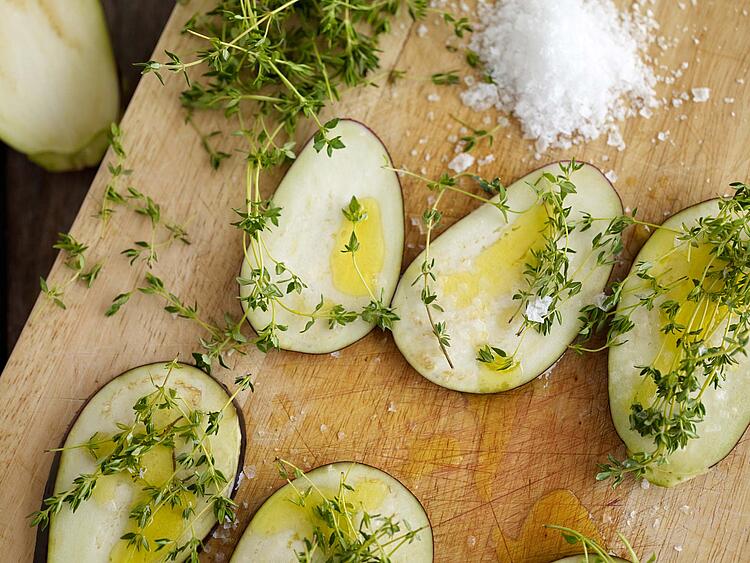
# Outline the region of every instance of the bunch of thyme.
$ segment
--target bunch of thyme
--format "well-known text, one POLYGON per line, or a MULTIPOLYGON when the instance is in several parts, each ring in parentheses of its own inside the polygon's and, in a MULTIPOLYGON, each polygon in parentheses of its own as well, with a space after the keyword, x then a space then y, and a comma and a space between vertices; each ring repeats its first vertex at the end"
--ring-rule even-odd
POLYGON ((142 486, 140 499, 130 508, 129 518, 132 529, 119 538, 132 550, 150 552, 164 551, 165 560, 175 560, 182 556, 195 561, 203 540, 195 536, 194 524, 211 510, 219 523, 234 521, 236 505, 229 496, 233 484, 216 465, 211 446, 211 437, 218 435, 224 413, 241 391, 254 388, 249 374, 235 378, 237 388, 218 411, 206 412, 192 408, 175 387, 169 385, 172 373, 183 366, 175 360, 164 365, 166 374, 161 384, 152 379, 153 391, 139 398, 133 406, 133 422, 117 422, 118 432, 109 436, 97 431, 87 442, 52 451, 84 448, 97 463, 93 472, 80 475, 73 480, 71 487, 43 500, 44 508, 29 515, 31 525, 45 527, 66 506, 73 512, 90 499, 101 477, 118 474, 127 475, 142 486), (174 470, 160 485, 141 480, 144 473, 143 457, 159 446, 173 450, 174 470), (177 537, 158 538, 151 544, 144 533, 160 511, 180 509, 184 523, 182 531, 177 537), (165 412, 172 415, 170 423, 159 425, 156 417, 163 418, 165 412))
MULTIPOLYGON (((250 102, 268 121, 282 124, 289 135, 293 134, 300 117, 312 119, 317 126, 316 145, 329 151, 339 148, 340 139, 329 135, 330 128, 319 120, 318 114, 327 103, 337 101, 342 89, 372 84, 371 73, 380 67, 379 38, 389 32, 401 6, 405 7, 413 19, 422 19, 429 13, 439 13, 459 38, 472 29, 467 20, 430 6, 427 0, 323 0, 316 2, 297 0, 220 0, 208 11, 194 15, 184 25, 184 32, 202 40, 206 46, 187 58, 166 50, 166 60, 141 63, 142 73, 153 73, 163 82, 162 71, 184 75, 188 86, 181 96, 182 105, 191 113, 196 110, 219 110, 229 117, 240 111, 241 105, 250 102), (204 83, 189 80, 188 71, 195 67, 203 69, 204 83)), ((213 149, 208 143, 214 132, 201 137, 214 167, 218 167, 228 154, 213 149)))
POLYGON ((281 459, 276 462, 280 474, 294 490, 297 495, 291 501, 302 508, 311 505, 316 520, 312 537, 306 537, 302 540, 304 548, 295 554, 299 563, 311 563, 315 561, 359 561, 377 563, 386 563, 391 561, 394 553, 403 546, 419 539, 419 533, 423 528, 411 529, 407 521, 398 521, 394 517, 368 513, 362 506, 355 506, 348 498, 349 494, 355 492, 355 488, 347 483, 347 473, 341 472, 338 490, 334 495, 327 495, 300 469, 291 463, 281 459))
MULTIPOLYGON (((676 229, 652 226, 661 230, 668 230, 675 238, 675 245, 657 260, 637 263, 628 276, 614 285, 611 294, 600 304, 586 306, 581 312, 582 327, 576 349, 587 350, 585 343, 599 328, 607 327, 606 344, 592 351, 622 344, 635 325, 632 315, 636 312, 658 310, 664 320, 660 329, 662 344, 655 358, 647 365, 635 366, 642 376, 654 383, 655 393, 647 403, 636 401, 631 405, 630 424, 634 431, 653 440, 653 450, 630 453, 623 461, 610 456, 608 463, 599 465, 598 480, 612 479, 615 487, 629 474, 642 479, 648 470, 666 462, 670 454, 685 447, 699 435, 698 428, 707 413, 702 398, 708 389, 721 387, 729 372, 746 352, 750 334, 750 189, 746 183, 732 183, 734 195, 720 199, 716 215, 700 217, 693 226, 683 225, 676 229), (689 256, 703 250, 708 258, 699 275, 676 275, 659 264, 677 252, 686 252, 689 256), (627 307, 617 307, 624 295, 632 295, 637 298, 627 307)), ((621 246, 605 236, 595 241, 594 247, 604 249, 600 259, 606 260, 610 250, 621 246)), ((617 234, 635 219, 618 217, 611 220, 606 233, 617 234)))

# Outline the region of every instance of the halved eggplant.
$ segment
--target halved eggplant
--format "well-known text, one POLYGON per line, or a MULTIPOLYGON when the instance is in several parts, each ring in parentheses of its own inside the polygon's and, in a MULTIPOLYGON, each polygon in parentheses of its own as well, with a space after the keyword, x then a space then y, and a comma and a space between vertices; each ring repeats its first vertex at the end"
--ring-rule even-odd
MULTIPOLYGON (((750 423, 750 379, 746 376, 750 366, 748 356, 738 355, 739 364, 729 368, 729 375, 718 389, 710 385, 701 398, 706 410, 704 420, 697 425, 698 438, 690 439, 685 447, 672 453, 665 464, 652 466, 647 470, 646 477, 650 482, 661 486, 670 487, 705 473, 728 454, 740 439, 750 423)), ((649 310, 638 306, 633 312, 631 318, 635 326, 625 337, 628 341, 609 350, 609 398, 612 417, 617 432, 631 453, 653 451, 654 446, 652 437, 644 437, 630 427, 631 405, 636 402, 646 405, 653 396, 656 388, 652 380, 641 375, 641 366, 648 366, 653 362, 667 337, 660 330, 666 319, 665 314, 658 306, 649 310)), ((646 242, 634 262, 633 268, 644 262, 652 263, 651 275, 661 274, 660 283, 666 284, 686 274, 700 274, 710 258, 708 248, 703 246, 688 250, 688 244, 677 240, 674 230, 694 227, 700 218, 716 215, 719 200, 713 199, 688 208, 669 218, 646 242)), ((617 311, 622 311, 636 303, 639 297, 638 286, 644 282, 634 275, 625 285, 617 311)), ((690 287, 683 284, 670 291, 666 298, 683 302, 690 287)))
POLYGON ((99 0, 69 0, 65 2, 0 0, 0 127, 0 139, 27 155, 33 161, 51 171, 76 169, 97 164, 108 146, 107 133, 112 122, 117 120, 119 112, 119 85, 105 18, 99 0))
MULTIPOLYGON (((133 521, 128 516, 135 503, 142 499, 144 486, 162 484, 175 471, 175 458, 184 448, 179 442, 174 449, 159 445, 142 458, 142 471, 138 476, 121 472, 99 478, 89 499, 80 504, 75 513, 65 504, 60 512, 51 517, 48 529, 39 531, 35 560, 64 563, 75 561, 90 563, 117 561, 141 562, 162 561, 167 551, 155 552, 157 538, 187 539, 182 512, 185 505, 174 507, 164 506, 144 530, 152 551, 136 550, 120 538, 131 530, 133 521)), ((118 431, 117 423, 130 424, 134 419, 133 405, 141 398, 154 391, 154 383, 161 384, 167 375, 166 363, 156 363, 132 369, 113 379, 88 400, 70 428, 52 471, 46 496, 68 489, 77 476, 94 472, 97 459, 84 447, 73 447, 88 442, 94 435, 107 437, 118 431)), ((209 445, 217 467, 230 481, 225 494, 233 496, 234 486, 244 455, 244 424, 239 406, 233 403, 225 409, 217 435, 210 437, 209 445)), ((175 389, 191 410, 199 409, 205 412, 220 411, 231 397, 224 386, 201 370, 189 365, 181 365, 169 374, 169 387, 175 389)), ((216 519, 211 509, 200 515, 206 500, 192 498, 195 508, 194 528, 196 537, 206 538, 216 524, 216 519)), ((164 409, 158 415, 165 424, 173 409, 164 409)), ((184 554, 177 561, 185 560, 184 554)))
MULTIPOLYGON (((374 294, 386 305, 390 303, 400 273, 403 250, 403 202, 400 182, 397 175, 383 166, 390 161, 387 150, 378 137, 367 126, 355 121, 342 119, 329 133, 330 137, 340 136, 345 147, 333 151, 330 157, 325 150, 318 152, 311 141, 303 148, 279 185, 273 197, 273 204, 281 209, 279 226, 263 234, 265 246, 260 249, 267 267, 271 257, 283 263, 308 286, 300 293, 293 292, 282 298, 284 305, 301 312, 313 312, 323 296, 323 310, 335 304, 341 304, 348 310, 359 311, 370 302, 369 293, 352 264, 351 255, 341 252, 349 241, 351 226, 342 213, 354 195, 364 207, 368 217, 356 227, 360 247, 356 255, 359 267, 374 294)), ((326 320, 321 320, 303 333, 309 318, 291 313, 277 306, 274 313, 257 309, 248 312, 248 321, 258 332, 274 318, 277 323, 289 327, 278 335, 281 349, 312 353, 326 353, 338 350, 358 340, 371 331, 374 325, 359 319, 346 325, 330 329, 326 320)), ((247 259, 243 259, 241 277, 247 279, 259 258, 249 251, 247 259)), ((240 296, 245 297, 252 292, 251 285, 240 285, 240 296)), ((270 265, 269 272, 274 276, 274 268, 270 265)))
POLYGON ((411 530, 420 530, 412 541, 401 545, 390 558, 392 562, 428 563, 433 560, 433 539, 429 520, 419 500, 400 482, 385 472, 367 465, 353 462, 339 462, 317 468, 287 484, 270 496, 254 515, 243 535, 229 563, 281 563, 299 561, 295 553, 305 551, 304 538, 312 538, 315 528, 320 528, 326 538, 331 531, 315 512, 323 500, 318 492, 313 489, 306 498, 304 508, 296 503, 299 499, 300 492, 305 493, 313 485, 329 499, 338 493, 342 474, 347 485, 354 489, 346 493, 346 499, 351 505, 354 528, 358 528, 361 522, 363 511, 385 517, 393 517, 394 522, 400 522, 401 533, 411 530))
MULTIPOLYGON (((548 336, 528 329, 521 338, 517 335, 523 319, 513 295, 524 287, 524 265, 531 260, 531 252, 541 240, 548 214, 545 205, 538 202, 537 193, 527 184, 536 182, 544 172, 559 173, 559 165, 555 163, 533 172, 507 188, 507 204, 515 213, 507 213, 507 220, 498 209, 488 204, 483 205, 449 228, 430 245, 430 258, 434 259, 435 289, 444 312, 434 312, 436 322, 444 322, 451 337, 449 352, 454 364, 452 369, 442 354, 421 300, 422 284, 413 282, 420 276, 424 252, 415 259, 401 278, 392 304, 402 319, 393 329, 395 342, 406 359, 421 375, 446 388, 471 393, 493 393, 517 387, 537 377, 554 364, 574 339, 579 329, 579 309, 603 290, 611 272, 610 265, 597 266, 597 255, 591 252, 592 240, 607 225, 598 223, 586 231, 575 230, 568 238, 571 277, 583 283, 581 292, 561 304, 562 323, 554 324, 548 336), (506 351, 516 351, 517 365, 511 369, 497 370, 487 363, 478 361, 476 352, 486 345, 506 351)), ((584 165, 570 176, 578 192, 567 196, 564 204, 572 206, 568 222, 580 220, 586 212, 595 217, 608 217, 622 214, 622 207, 618 195, 603 174, 591 164, 584 165)))

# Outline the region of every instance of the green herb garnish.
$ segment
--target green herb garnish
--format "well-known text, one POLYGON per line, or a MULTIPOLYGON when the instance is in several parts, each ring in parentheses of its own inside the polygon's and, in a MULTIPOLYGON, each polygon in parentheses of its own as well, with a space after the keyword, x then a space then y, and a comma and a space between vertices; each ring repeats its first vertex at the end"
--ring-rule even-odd
MULTIPOLYGON (((708 388, 720 388, 730 369, 745 355, 750 334, 750 187, 740 182, 731 184, 736 193, 720 200, 717 214, 699 218, 694 226, 683 225, 676 229, 647 224, 651 228, 670 231, 675 236, 675 246, 654 262, 638 262, 625 279, 616 283, 601 304, 590 305, 582 309, 580 340, 574 347, 580 351, 596 351, 622 344, 636 324, 632 317, 637 310, 658 310, 663 320, 660 329, 664 342, 651 364, 634 367, 655 387, 653 398, 644 403, 636 399, 631 406, 630 427, 642 436, 653 439, 653 449, 631 453, 621 461, 610 455, 607 463, 599 465, 597 480, 611 480, 615 487, 629 474, 644 479, 648 470, 665 463, 670 455, 698 437, 698 427, 707 413, 702 398, 708 388), (686 251, 688 256, 701 250, 707 254, 706 264, 698 275, 675 276, 657 267, 657 263, 678 251, 686 251), (585 347, 586 342, 598 330, 607 326, 606 344, 593 350, 585 347), (637 300, 627 308, 616 309, 625 292, 637 295, 637 300)), ((610 260, 612 253, 622 248, 618 242, 607 241, 606 236, 594 243, 595 250, 603 249, 600 260, 610 260)), ((618 236, 624 227, 642 221, 619 217, 610 220, 606 233, 618 236)))
POLYGON ((32 526, 47 527, 52 517, 67 507, 73 512, 90 499, 100 479, 108 475, 123 474, 135 480, 143 478, 145 468, 142 459, 157 447, 173 449, 174 471, 158 486, 143 480, 142 490, 143 496, 131 506, 129 517, 134 529, 119 538, 137 551, 164 551, 165 560, 173 560, 182 555, 197 561, 197 554, 202 545, 201 539, 194 535, 193 524, 210 510, 220 523, 234 521, 236 505, 228 495, 233 484, 216 466, 211 447, 211 437, 218 434, 224 411, 230 407, 238 394, 253 387, 250 374, 235 379, 237 387, 219 411, 207 412, 191 408, 189 403, 169 384, 172 373, 182 367, 175 359, 164 366, 166 374, 161 385, 152 380, 153 391, 139 398, 133 406, 133 423, 117 423, 118 431, 110 436, 96 432, 86 443, 69 446, 63 449, 84 448, 96 461, 95 469, 90 473, 80 475, 73 480, 73 486, 43 500, 44 508, 31 514, 29 518, 32 526), (183 532, 176 537, 157 539, 154 545, 148 541, 145 532, 160 510, 180 508, 184 524, 183 532), (169 414, 170 421, 162 425, 156 421, 165 418, 165 413, 169 414), (182 541, 185 531, 189 537, 182 541))
POLYGON ((300 469, 291 463, 280 459, 276 462, 280 474, 294 490, 297 495, 290 501, 301 507, 311 506, 315 521, 312 536, 303 538, 304 550, 294 553, 299 563, 311 563, 315 561, 389 563, 396 551, 404 545, 418 540, 418 533, 425 528, 411 529, 406 521, 400 521, 391 516, 369 513, 361 506, 355 506, 348 498, 356 489, 347 483, 347 473, 341 472, 337 493, 328 496, 300 469))

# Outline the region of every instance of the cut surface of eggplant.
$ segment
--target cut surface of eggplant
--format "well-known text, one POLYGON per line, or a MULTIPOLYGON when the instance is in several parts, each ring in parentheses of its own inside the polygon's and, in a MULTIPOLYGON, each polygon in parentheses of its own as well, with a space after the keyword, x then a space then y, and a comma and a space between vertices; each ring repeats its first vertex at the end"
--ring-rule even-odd
MULTIPOLYGON (((323 297, 323 310, 340 303, 348 310, 359 311, 369 303, 371 297, 353 266, 351 254, 341 252, 349 241, 352 225, 341 212, 355 196, 367 211, 367 218, 355 227, 360 246, 356 256, 359 268, 374 294, 386 305, 390 303, 400 272, 403 248, 403 203, 400 183, 396 174, 384 168, 390 161, 386 148, 372 131, 359 122, 343 119, 329 133, 330 137, 340 136, 346 148, 334 150, 329 157, 325 149, 318 153, 310 141, 301 151, 279 185, 273 197, 273 205, 281 208, 279 225, 262 234, 265 247, 260 248, 270 273, 275 276, 269 256, 282 262, 308 286, 301 293, 293 292, 281 298, 285 306, 301 312, 313 312, 323 297)), ((359 319, 345 326, 329 327, 326 319, 321 319, 307 331, 302 332, 309 318, 291 313, 276 305, 275 321, 289 328, 279 334, 280 348, 311 353, 326 353, 338 350, 360 339, 374 326, 359 319)), ((257 332, 268 325, 273 312, 256 309, 248 312, 248 320, 257 332)), ((258 263, 257 254, 250 249, 242 264, 241 277, 247 279, 258 263)), ((252 286, 240 284, 240 296, 245 297, 251 293, 252 286)), ((284 273, 276 278, 285 279, 284 273)))
MULTIPOLYGON (((536 193, 528 184, 536 181, 544 172, 559 173, 559 164, 551 164, 520 179, 507 189, 508 205, 515 213, 508 213, 507 221, 498 209, 488 204, 483 205, 449 228, 432 242, 430 250, 436 280, 432 285, 444 312, 433 311, 434 322, 444 322, 451 339, 448 351, 455 367, 450 367, 434 335, 421 298, 422 284, 413 282, 420 276, 424 253, 420 254, 406 270, 399 283, 393 303, 402 320, 392 329, 396 343, 408 362, 424 377, 445 388, 474 393, 493 393, 517 387, 537 377, 554 364, 574 339, 579 329, 579 309, 602 292, 611 272, 611 266, 597 266, 595 253, 590 252, 593 237, 606 227, 606 222, 595 223, 591 229, 583 232, 575 231, 569 237, 571 277, 583 283, 581 292, 561 304, 562 324, 555 323, 547 336, 528 328, 520 338, 517 333, 523 321, 523 313, 513 295, 528 286, 523 277, 525 264, 531 260, 531 251, 539 246, 548 215, 546 207, 538 202, 536 193), (478 350, 486 345, 511 352, 517 349, 518 365, 511 369, 499 370, 477 360, 478 350)), ((603 174, 593 166, 586 164, 570 176, 578 192, 565 198, 565 205, 572 206, 568 222, 580 220, 586 211, 595 217, 612 217, 623 213, 619 197, 603 174)))
POLYGON ((108 145, 107 133, 111 122, 116 121, 119 113, 119 86, 105 18, 99 0, 69 0, 65 2, 0 0, 0 77, 0 138, 14 148, 28 155, 31 160, 52 171, 76 169, 97 164, 108 145))
MULTIPOLYGON (((679 449, 668 457, 667 463, 651 467, 647 470, 646 477, 651 483, 669 487, 703 474, 727 455, 741 438, 750 421, 750 358, 738 354, 738 364, 729 367, 726 380, 721 382, 720 388, 708 387, 701 398, 706 410, 704 421, 697 424, 698 438, 689 440, 685 448, 679 449)), ((661 357, 670 364, 675 355, 669 351, 676 347, 659 331, 666 321, 665 313, 656 306, 650 311, 638 306, 631 318, 635 325, 632 331, 626 334, 627 342, 609 350, 609 395, 610 407, 615 427, 630 453, 654 451, 653 437, 644 437, 630 427, 631 404, 638 401, 645 406, 654 397, 655 385, 652 380, 641 375, 639 367, 653 364, 662 345, 666 346, 661 357)), ((710 259, 708 246, 704 245, 688 250, 688 244, 676 240, 676 234, 665 229, 658 229, 647 241, 635 259, 633 268, 643 261, 653 264, 651 275, 663 274, 659 283, 668 284, 682 276, 699 277, 710 259)), ((718 210, 718 200, 710 200, 681 211, 666 221, 663 227, 679 230, 684 225, 690 228, 702 217, 715 215, 718 210)), ((638 300, 640 279, 635 277, 625 285, 618 310, 630 307, 638 300)), ((683 284, 670 291, 666 298, 684 302, 690 288, 689 284, 683 284)), ((687 304, 684 313, 690 316, 695 305, 687 304)))
MULTIPOLYGON (((427 563, 433 561, 433 540, 429 520, 420 502, 403 484, 383 471, 367 465, 351 462, 339 462, 323 466, 306 473, 306 477, 329 499, 337 494, 342 472, 346 475, 345 482, 355 489, 346 494, 347 501, 352 503, 355 513, 355 527, 361 522, 362 509, 371 514, 378 514, 402 523, 401 532, 422 528, 412 542, 402 545, 391 557, 392 562, 427 563)), ((297 562, 296 552, 304 551, 303 539, 313 537, 314 528, 319 527, 327 538, 330 531, 315 513, 314 508, 323 500, 316 491, 307 496, 305 508, 293 502, 299 498, 299 494, 289 483, 270 496, 253 516, 229 563, 274 563, 297 562)), ((310 488, 310 483, 303 477, 299 477, 292 482, 302 493, 310 488)))
MULTIPOLYGON (((148 485, 161 486, 175 471, 175 456, 190 447, 178 443, 174 449, 159 445, 144 455, 141 474, 132 476, 123 472, 100 477, 89 500, 84 501, 74 513, 67 504, 51 518, 47 543, 47 561, 51 563, 147 562, 164 560, 165 551, 155 551, 155 540, 163 538, 187 540, 191 536, 184 529, 183 506, 171 507, 165 506, 155 514, 153 522, 144 529, 152 551, 137 551, 119 538, 134 529, 129 514, 134 505, 144 498, 143 488, 148 485)), ((84 448, 70 448, 90 440, 94 434, 110 436, 118 431, 117 423, 133 424, 134 416, 133 405, 142 397, 154 391, 154 383, 162 384, 167 373, 165 363, 155 363, 130 370, 115 378, 102 388, 87 402, 70 429, 63 447, 60 457, 54 483, 55 492, 69 489, 74 479, 80 475, 92 473, 97 465, 94 457, 84 448)), ((180 369, 172 369, 167 386, 175 389, 191 410, 198 409, 204 412, 219 411, 231 397, 220 383, 194 366, 182 365, 180 369)), ((227 495, 232 491, 244 445, 241 417, 233 403, 224 412, 217 435, 210 437, 208 442, 217 467, 229 480, 227 495)), ((195 535, 200 538, 206 537, 217 522, 210 508, 194 520, 195 535)), ((158 412, 157 427, 168 424, 178 415, 167 409, 158 412)), ((194 502, 196 515, 201 513, 206 501, 186 492, 182 502, 194 502)))

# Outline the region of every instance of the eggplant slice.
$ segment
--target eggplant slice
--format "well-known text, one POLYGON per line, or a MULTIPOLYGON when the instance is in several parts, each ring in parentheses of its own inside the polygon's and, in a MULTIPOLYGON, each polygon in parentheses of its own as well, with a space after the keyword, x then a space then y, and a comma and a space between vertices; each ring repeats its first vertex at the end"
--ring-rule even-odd
MULTIPOLYGON (((420 275, 424 253, 420 254, 407 269, 399 282, 393 304, 401 319, 393 329, 395 342, 406 359, 420 374, 437 384, 450 389, 474 393, 493 393, 518 387, 539 376, 556 362, 575 338, 580 326, 579 309, 603 291, 611 272, 612 265, 597 265, 597 255, 591 251, 592 239, 607 226, 605 221, 595 222, 591 229, 583 232, 577 230, 569 236, 571 278, 582 282, 581 292, 561 304, 562 323, 553 325, 550 334, 542 335, 532 329, 526 330, 520 345, 517 333, 523 320, 513 295, 527 285, 523 273, 532 251, 540 243, 548 214, 544 205, 537 202, 537 195, 528 184, 536 182, 544 172, 559 174, 559 163, 554 163, 529 174, 507 188, 507 204, 517 213, 508 213, 507 218, 491 204, 483 205, 453 225, 431 243, 430 256, 435 261, 433 270, 437 278, 433 285, 444 312, 433 312, 435 322, 444 322, 451 337, 449 352, 455 368, 450 367, 437 342, 421 299, 422 282, 413 283, 420 275), (518 347, 518 365, 512 369, 498 370, 477 360, 478 350, 488 344, 510 353, 518 347)), ((605 176, 593 165, 586 164, 570 176, 578 192, 567 196, 564 204, 572 206, 568 222, 580 220, 586 212, 595 217, 611 217, 623 213, 619 197, 605 176)))
POLYGON ((392 562, 427 563, 433 561, 433 539, 429 520, 419 500, 400 482, 385 472, 368 465, 352 462, 339 462, 316 468, 282 487, 269 497, 253 516, 229 563, 295 563, 299 560, 294 553, 304 551, 304 538, 312 538, 315 527, 320 527, 326 537, 330 531, 315 513, 315 508, 322 500, 319 493, 313 491, 306 499, 306 506, 302 507, 294 502, 299 499, 299 491, 304 492, 311 488, 312 483, 329 498, 338 493, 341 477, 345 474, 345 483, 355 489, 346 493, 346 500, 353 505, 355 527, 359 526, 362 516, 362 507, 369 514, 393 517, 394 521, 401 522, 401 532, 420 529, 413 541, 404 544, 390 557, 392 562))
MULTIPOLYGON (((360 247, 356 254, 359 267, 372 292, 387 306, 391 301, 401 269, 404 233, 403 202, 400 182, 396 173, 383 167, 390 161, 387 150, 378 137, 366 126, 356 121, 342 119, 328 134, 332 137, 339 136, 346 147, 332 151, 330 157, 325 150, 318 152, 311 141, 303 148, 277 188, 271 203, 281 209, 277 227, 263 233, 263 244, 259 251, 272 278, 285 290, 289 273, 276 273, 271 258, 283 263, 308 286, 300 292, 293 291, 280 299, 286 307, 302 312, 313 312, 323 297, 322 311, 340 303, 348 310, 359 311, 370 302, 369 293, 353 266, 351 255, 341 252, 349 240, 351 225, 341 212, 355 196, 365 208, 368 216, 356 228, 360 247)), ((278 334, 281 349, 310 353, 328 353, 344 348, 368 334, 375 325, 359 319, 344 326, 329 327, 327 319, 320 319, 308 330, 304 330, 309 319, 276 306, 275 311, 249 310, 247 317, 255 331, 259 332, 273 320, 288 328, 278 334)), ((249 247, 241 268, 241 280, 251 278, 251 271, 258 266, 259 258, 249 247)), ((253 286, 240 281, 240 297, 251 295, 253 286)))
MULTIPOLYGON (((183 529, 182 506, 174 508, 164 506, 145 529, 152 551, 136 551, 119 538, 131 530, 130 510, 142 497, 142 488, 148 484, 159 485, 171 476, 175 467, 174 456, 186 447, 178 442, 175 449, 159 445, 143 456, 143 473, 132 477, 124 473, 100 477, 95 486, 91 497, 72 512, 67 504, 52 518, 48 529, 39 531, 35 560, 58 563, 141 562, 161 561, 165 556, 165 551, 155 552, 155 540, 161 538, 190 538, 183 529)), ((44 495, 69 489, 76 476, 94 472, 96 460, 85 448, 71 448, 90 440, 95 433, 106 437, 118 431, 116 423, 130 424, 134 419, 133 405, 141 398, 154 390, 154 383, 161 384, 167 374, 166 363, 155 363, 132 369, 113 379, 88 400, 68 431, 63 448, 53 467, 50 482, 55 488, 44 495)), ((244 424, 241 411, 235 402, 224 410, 218 434, 210 437, 208 443, 218 469, 227 477, 232 496, 239 468, 244 456, 244 424)), ((227 389, 215 379, 193 366, 181 365, 179 369, 173 369, 169 378, 169 387, 174 388, 190 408, 208 412, 221 410, 230 398, 227 389)), ((194 521, 196 537, 206 538, 217 522, 210 508, 194 521)), ((157 412, 157 427, 174 419, 170 409, 157 412)), ((205 501, 197 500, 195 511, 197 515, 205 505, 205 501)))
MULTIPOLYGON (((747 375, 750 365, 750 359, 746 356, 738 355, 738 364, 728 368, 728 376, 718 389, 709 385, 702 398, 706 411, 704 420, 697 425, 698 438, 689 440, 685 448, 679 449, 669 456, 666 463, 647 469, 646 478, 653 484, 670 487, 705 473, 728 454, 741 438, 750 421, 750 379, 747 375)), ((612 417, 616 430, 630 452, 648 452, 654 450, 653 437, 644 437, 630 427, 631 404, 637 402, 646 405, 653 396, 656 387, 652 380, 641 375, 638 366, 647 366, 653 362, 666 337, 659 331, 667 318, 657 305, 650 311, 638 306, 631 318, 635 325, 632 331, 625 335, 627 342, 609 350, 609 398, 612 417)), ((692 248, 689 256, 686 243, 678 241, 675 233, 665 229, 658 229, 644 245, 634 262, 633 269, 643 262, 653 263, 651 274, 663 273, 662 283, 666 284, 686 274, 694 276, 705 268, 710 255, 705 247, 692 248), (668 252, 672 252, 667 259, 661 258, 668 252)), ((679 230, 684 225, 690 229, 703 217, 716 215, 719 201, 714 199, 695 205, 676 214, 664 223, 663 227, 679 230)), ((625 285, 618 310, 630 307, 638 300, 640 279, 635 277, 625 285)), ((672 290, 665 298, 683 301, 687 293, 686 283, 672 290)))

